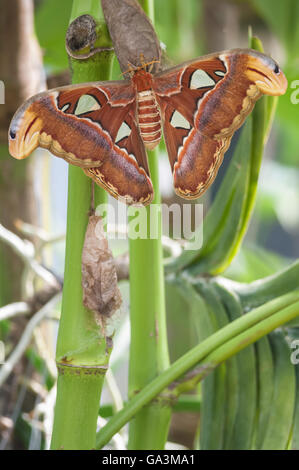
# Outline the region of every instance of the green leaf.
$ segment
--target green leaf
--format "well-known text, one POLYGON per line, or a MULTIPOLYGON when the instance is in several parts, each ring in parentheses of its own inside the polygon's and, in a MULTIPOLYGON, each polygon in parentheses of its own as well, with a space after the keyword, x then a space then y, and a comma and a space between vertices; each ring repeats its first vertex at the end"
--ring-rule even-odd
POLYGON ((169 349, 171 361, 175 360, 197 344, 198 343, 199 329, 199 322, 198 317, 202 307, 200 304, 201 299, 192 292, 193 288, 181 278, 178 275, 178 277, 166 280, 165 284, 166 294, 167 328, 169 345, 169 349), (185 315, 181 315, 183 311, 185 315))
POLYGON ((290 264, 290 260, 282 257, 275 253, 253 244, 247 244, 245 243, 229 267, 225 272, 225 276, 230 279, 240 282, 251 282, 273 274, 290 264))
POLYGON ((296 386, 295 368, 290 359, 291 351, 283 334, 281 331, 276 331, 269 336, 274 362, 274 388, 273 392, 272 405, 267 428, 263 442, 260 448, 263 450, 283 450, 287 448, 292 427, 295 404, 296 386))
MULTIPOLYGON (((200 421, 200 448, 203 450, 215 450, 223 448, 227 410, 222 404, 228 401, 227 377, 229 368, 231 364, 230 360, 225 363, 221 364, 218 368, 210 373, 204 380, 202 384, 202 401, 200 421)), ((211 334, 217 331, 229 323, 228 317, 218 295, 212 286, 204 280, 199 280, 196 285, 196 289, 199 293, 207 305, 208 313, 212 329, 211 334)))

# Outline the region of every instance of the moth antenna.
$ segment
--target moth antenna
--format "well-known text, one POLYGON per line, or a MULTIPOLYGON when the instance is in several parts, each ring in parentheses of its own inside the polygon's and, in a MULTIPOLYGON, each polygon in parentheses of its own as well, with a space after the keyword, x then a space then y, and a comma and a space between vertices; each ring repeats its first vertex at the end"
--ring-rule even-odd
POLYGON ((141 68, 145 68, 146 64, 145 62, 145 58, 143 53, 140 53, 140 60, 141 68))
POLYGON ((161 61, 156 58, 154 58, 152 62, 148 63, 148 65, 150 65, 149 69, 149 73, 151 73, 153 69, 155 63, 161 63, 159 62, 161 61))
POLYGON ((128 69, 120 74, 120 76, 123 76, 129 73, 129 74, 133 74, 135 70, 139 69, 133 66, 133 65, 128 62, 128 69))

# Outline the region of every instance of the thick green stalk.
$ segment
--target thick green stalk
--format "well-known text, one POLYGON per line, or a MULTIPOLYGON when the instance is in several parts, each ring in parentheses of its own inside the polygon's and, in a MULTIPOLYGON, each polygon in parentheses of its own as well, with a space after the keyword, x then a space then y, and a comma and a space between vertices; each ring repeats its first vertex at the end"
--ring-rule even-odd
POLYGON ((273 314, 268 318, 266 318, 250 328, 237 335, 231 339, 225 342, 205 357, 197 366, 198 374, 193 377, 182 384, 173 389, 174 393, 180 394, 193 390, 198 382, 205 378, 206 375, 225 361, 248 346, 262 338, 269 333, 283 324, 295 318, 299 315, 299 301, 298 301, 273 314))
MULTIPOLYGON (((169 366, 167 338, 164 284, 163 257, 161 239, 161 215, 158 170, 158 151, 151 151, 149 155, 149 165, 155 193, 155 198, 151 207, 147 207, 146 211, 147 233, 154 226, 157 230, 155 239, 151 238, 130 240, 130 302, 131 336, 129 374, 129 396, 131 397, 138 393, 152 380, 169 366)), ((130 424, 128 449, 163 449, 167 438, 171 414, 170 403, 159 401, 145 406, 130 424)), ((153 4, 152 0, 148 0, 140 3, 153 21, 153 4)))
MULTIPOLYGON (((164 390, 175 382, 187 372, 199 364, 191 386, 194 387, 195 383, 202 379, 219 364, 244 348, 283 324, 299 316, 299 292, 296 291, 273 300, 230 323, 207 338, 197 346, 193 348, 173 363, 168 369, 163 372, 150 383, 144 387, 142 391, 131 399, 120 412, 111 418, 108 424, 97 433, 96 448, 101 448, 144 406, 158 396, 164 390)), ((186 390, 190 389, 190 380, 180 385, 170 388, 168 393, 173 398, 186 390)), ((163 392, 163 397, 167 393, 163 392)))
POLYGON ((230 287, 239 295, 242 305, 247 309, 256 307, 272 299, 287 293, 298 288, 299 270, 299 259, 281 271, 265 278, 247 284, 235 282, 228 279, 225 279, 224 283, 230 287))
MULTIPOLYGON (((93 314, 84 307, 82 301, 81 272, 81 258, 91 201, 91 181, 80 168, 69 165, 68 205, 65 272, 61 318, 59 328, 56 357, 59 371, 57 390, 57 397, 51 449, 94 449, 97 418, 102 386, 109 359, 109 351, 106 341, 94 319, 93 314)), ((73 83, 107 79, 110 73, 112 56, 105 53, 104 58, 100 53, 86 60, 76 60, 72 59, 73 83)), ((87 4, 85 0, 74 0, 71 20, 82 14, 88 13, 103 24, 99 0, 93 0, 87 4)), ((106 196, 103 190, 96 191, 96 203, 106 201, 106 196)), ((110 45, 103 43, 103 47, 110 45)))

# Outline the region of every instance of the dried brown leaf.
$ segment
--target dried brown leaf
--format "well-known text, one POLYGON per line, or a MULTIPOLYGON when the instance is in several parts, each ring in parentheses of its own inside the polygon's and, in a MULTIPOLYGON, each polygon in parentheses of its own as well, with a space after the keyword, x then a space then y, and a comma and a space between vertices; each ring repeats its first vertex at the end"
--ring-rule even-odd
MULTIPOLYGON (((104 15, 119 63, 122 71, 127 72, 129 63, 135 66, 141 66, 140 58, 142 54, 146 63, 155 60, 161 61, 161 51, 160 44, 155 32, 153 25, 137 1, 138 0, 102 0, 102 6, 104 15)), ((158 72, 161 68, 160 63, 155 63, 153 69, 153 73, 158 72)))
POLYGON ((95 215, 91 215, 87 227, 82 255, 82 276, 83 302, 86 307, 94 312, 100 321, 103 317, 110 317, 120 306, 122 301, 120 292, 117 283, 117 277, 114 259, 106 238, 101 218, 95 215))

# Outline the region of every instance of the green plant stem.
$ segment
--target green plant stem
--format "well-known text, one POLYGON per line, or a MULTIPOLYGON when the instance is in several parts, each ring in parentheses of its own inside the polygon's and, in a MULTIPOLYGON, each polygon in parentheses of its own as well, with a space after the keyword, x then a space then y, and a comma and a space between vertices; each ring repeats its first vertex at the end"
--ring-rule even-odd
MULTIPOLYGON (((59 371, 57 390, 57 396, 51 449, 94 449, 96 428, 99 404, 102 386, 109 358, 109 349, 100 329, 96 323, 92 313, 83 306, 82 299, 81 274, 81 258, 91 201, 91 181, 80 168, 70 165, 69 170, 68 203, 65 272, 61 318, 59 328, 56 357, 59 371)), ((105 79, 109 78, 112 56, 99 54, 87 60, 72 60, 73 83, 105 79)), ((74 0, 71 20, 84 13, 88 13, 98 20, 103 22, 98 0, 91 0, 86 11, 87 2, 83 0, 74 0)), ((99 188, 95 194, 96 203, 105 202, 106 198, 105 192, 99 188)))
MULTIPOLYGON (((178 412, 193 412, 195 413, 200 411, 200 399, 197 395, 188 394, 178 397, 177 401, 173 404, 173 411, 178 412)), ((114 404, 106 404, 101 406, 99 415, 104 418, 110 418, 116 414, 114 404)))
MULTIPOLYGON (((159 235, 157 239, 142 239, 130 240, 130 305, 131 333, 129 379, 129 397, 133 396, 160 373, 167 368, 169 364, 165 312, 165 303, 161 233, 161 219, 158 188, 158 152, 150 152, 150 171, 155 190, 154 206, 157 210, 155 220, 150 215, 151 208, 147 208, 147 224, 157 222, 159 235)), ((171 412, 170 405, 159 403, 150 404, 141 411, 130 425, 129 449, 163 449, 167 436, 171 412), (161 433, 156 432, 159 428, 161 433)))
MULTIPOLYGON (((169 361, 167 339, 165 302, 163 260, 161 237, 161 215, 158 170, 158 151, 151 151, 149 155, 149 166, 155 193, 155 197, 152 205, 146 209, 146 219, 148 231, 154 224, 157 231, 157 238, 151 238, 130 240, 130 302, 131 336, 129 374, 129 396, 131 397, 138 393, 152 380, 169 366, 169 361)), ((128 449, 163 449, 166 441, 170 422, 171 412, 170 404, 159 401, 148 405, 141 410, 130 424, 128 449)), ((140 2, 153 22, 153 2, 149 0, 144 2, 140 2)))
POLYGON ((252 327, 235 336, 235 337, 218 347, 201 361, 195 369, 198 370, 198 374, 191 379, 185 381, 174 389, 172 391, 178 394, 185 393, 191 390, 193 390, 196 384, 219 365, 251 344, 257 341, 281 325, 295 318, 299 315, 299 302, 295 302, 276 313, 258 323, 252 327))
POLYGON ((285 294, 293 290, 298 289, 299 285, 298 278, 299 280, 299 260, 297 260, 288 267, 281 271, 265 278, 247 284, 235 282, 228 279, 224 279, 224 285, 231 287, 233 291, 239 295, 242 305, 247 309, 256 307, 274 298, 285 294))
MULTIPOLYGON (((106 444, 116 432, 120 429, 144 406, 151 401, 191 369, 200 363, 200 368, 196 368, 196 383, 203 378, 220 363, 276 328, 299 315, 299 292, 297 291, 273 300, 230 323, 206 339, 182 356, 144 388, 140 393, 133 397, 121 411, 111 418, 108 424, 97 433, 96 448, 100 448, 106 444)), ((183 386, 170 387, 169 391, 174 397, 190 386, 183 383, 183 386)))

